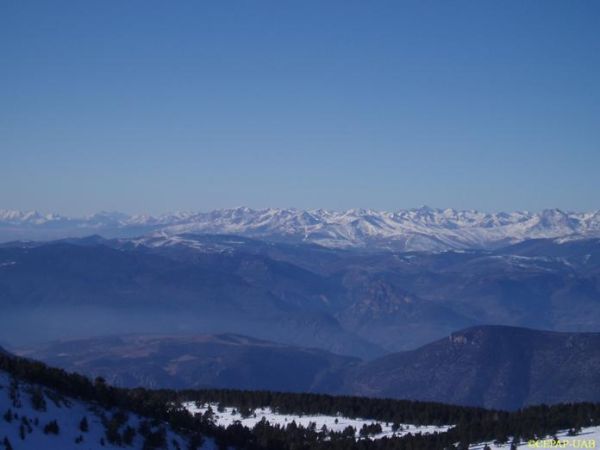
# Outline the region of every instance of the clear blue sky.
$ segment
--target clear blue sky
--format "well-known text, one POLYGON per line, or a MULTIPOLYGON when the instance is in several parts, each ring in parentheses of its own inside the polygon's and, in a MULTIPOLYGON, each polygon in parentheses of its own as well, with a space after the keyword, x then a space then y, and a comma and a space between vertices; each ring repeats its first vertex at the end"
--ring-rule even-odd
POLYGON ((401 209, 423 205, 494 210, 558 208, 577 210, 600 209, 600 2, 592 0, 484 1, 201 1, 23 1, 0 3, 0 208, 35 209, 79 215, 101 210, 154 213, 179 209, 201 210, 242 205, 252 206, 401 209))

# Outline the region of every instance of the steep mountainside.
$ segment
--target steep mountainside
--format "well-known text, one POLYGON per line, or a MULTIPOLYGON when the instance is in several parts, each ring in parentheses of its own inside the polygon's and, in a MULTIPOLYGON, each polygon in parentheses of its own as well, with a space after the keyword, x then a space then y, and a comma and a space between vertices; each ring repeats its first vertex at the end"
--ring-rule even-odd
POLYGON ((456 404, 473 405, 502 409, 516 409, 526 405, 586 401, 600 401, 600 333, 560 333, 509 327, 488 326, 467 329, 413 351, 389 355, 362 365, 346 374, 344 391, 359 395, 424 400, 432 400, 456 404))
POLYGON ((423 207, 419 209, 402 210, 394 212, 367 210, 350 210, 346 211, 281 209, 273 208, 258 210, 247 208, 226 209, 203 213, 183 212, 159 216, 129 216, 119 213, 101 213, 83 218, 69 218, 54 214, 0 210, 0 240, 51 239, 97 234, 107 237, 127 237, 154 232, 172 235, 187 233, 235 234, 278 241, 311 242, 330 247, 353 247, 440 251, 445 249, 490 248, 534 238, 572 237, 577 238, 600 235, 600 212, 580 213, 564 212, 556 209, 539 212, 488 213, 423 207))

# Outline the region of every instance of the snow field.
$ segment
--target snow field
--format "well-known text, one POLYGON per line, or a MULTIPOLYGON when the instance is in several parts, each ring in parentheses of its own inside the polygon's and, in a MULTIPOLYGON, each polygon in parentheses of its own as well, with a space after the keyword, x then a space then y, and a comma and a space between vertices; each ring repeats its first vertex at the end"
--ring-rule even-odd
POLYGON ((210 406, 214 414, 215 424, 226 427, 238 421, 243 425, 251 429, 259 422, 264 419, 272 425, 277 424, 284 427, 293 422, 304 427, 314 423, 318 432, 325 425, 328 430, 340 432, 350 425, 356 429, 356 439, 360 438, 360 430, 364 425, 379 424, 382 429, 381 433, 370 435, 369 439, 379 439, 385 437, 400 437, 410 433, 414 434, 418 433, 427 434, 446 431, 452 426, 420 426, 409 424, 401 424, 397 431, 393 431, 391 422, 387 423, 379 421, 359 418, 350 418, 342 416, 313 415, 281 414, 267 407, 255 409, 249 417, 243 418, 237 409, 233 407, 224 407, 223 413, 218 411, 218 404, 214 403, 206 404, 198 404, 194 402, 187 402, 182 405, 193 414, 204 414, 210 406))
MULTIPOLYGON (((569 436, 567 429, 556 434, 557 441, 554 441, 554 437, 548 437, 534 441, 522 442, 516 446, 518 450, 542 448, 551 449, 575 449, 573 448, 587 449, 600 448, 600 426, 583 428, 576 436, 569 436)), ((493 450, 510 450, 510 440, 509 443, 497 445, 492 442, 482 443, 470 446, 471 450, 483 450, 487 444, 493 450)))

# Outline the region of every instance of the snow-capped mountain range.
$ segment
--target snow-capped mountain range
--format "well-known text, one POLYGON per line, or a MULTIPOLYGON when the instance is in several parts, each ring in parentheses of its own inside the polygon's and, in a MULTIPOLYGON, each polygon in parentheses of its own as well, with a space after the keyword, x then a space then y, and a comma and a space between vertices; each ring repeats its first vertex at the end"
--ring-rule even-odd
POLYGON ((156 216, 101 212, 87 217, 75 218, 29 211, 0 210, 0 241, 53 239, 97 234, 107 237, 123 237, 146 236, 169 239, 173 236, 192 233, 205 234, 227 234, 281 241, 313 243, 328 247, 345 248, 386 248, 415 251, 440 251, 450 249, 489 248, 535 238, 579 239, 600 236, 600 211, 579 213, 553 209, 536 212, 487 213, 473 210, 435 209, 427 207, 390 212, 365 209, 353 209, 344 211, 285 209, 274 208, 258 209, 242 207, 208 212, 180 212, 156 216))

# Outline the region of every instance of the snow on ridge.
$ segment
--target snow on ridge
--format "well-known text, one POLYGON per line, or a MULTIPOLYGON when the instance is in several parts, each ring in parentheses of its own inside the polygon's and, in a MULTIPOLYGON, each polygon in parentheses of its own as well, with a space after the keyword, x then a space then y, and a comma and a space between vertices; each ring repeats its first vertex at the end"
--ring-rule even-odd
POLYGON ((111 212, 103 212, 82 218, 69 218, 53 214, 44 215, 38 212, 27 212, 0 210, 0 227, 6 225, 15 228, 61 231, 67 238, 74 228, 80 235, 87 230, 91 233, 109 231, 112 235, 127 234, 128 230, 139 230, 139 234, 161 231, 170 236, 187 233, 237 234, 249 237, 284 239, 299 242, 309 242, 331 247, 387 247, 406 250, 438 250, 492 247, 496 245, 514 243, 533 238, 566 238, 577 239, 600 236, 600 211, 580 213, 549 209, 534 213, 520 211, 489 213, 474 210, 436 209, 426 207, 394 211, 377 211, 369 209, 352 209, 341 211, 318 209, 309 210, 272 208, 258 209, 240 207, 206 212, 178 212, 160 215, 128 215, 111 212))
POLYGON ((54 213, 43 214, 38 211, 33 210, 29 211, 10 210, 4 209, 0 209, 0 223, 15 224, 19 224, 42 225, 51 222, 58 222, 72 220, 54 213))

